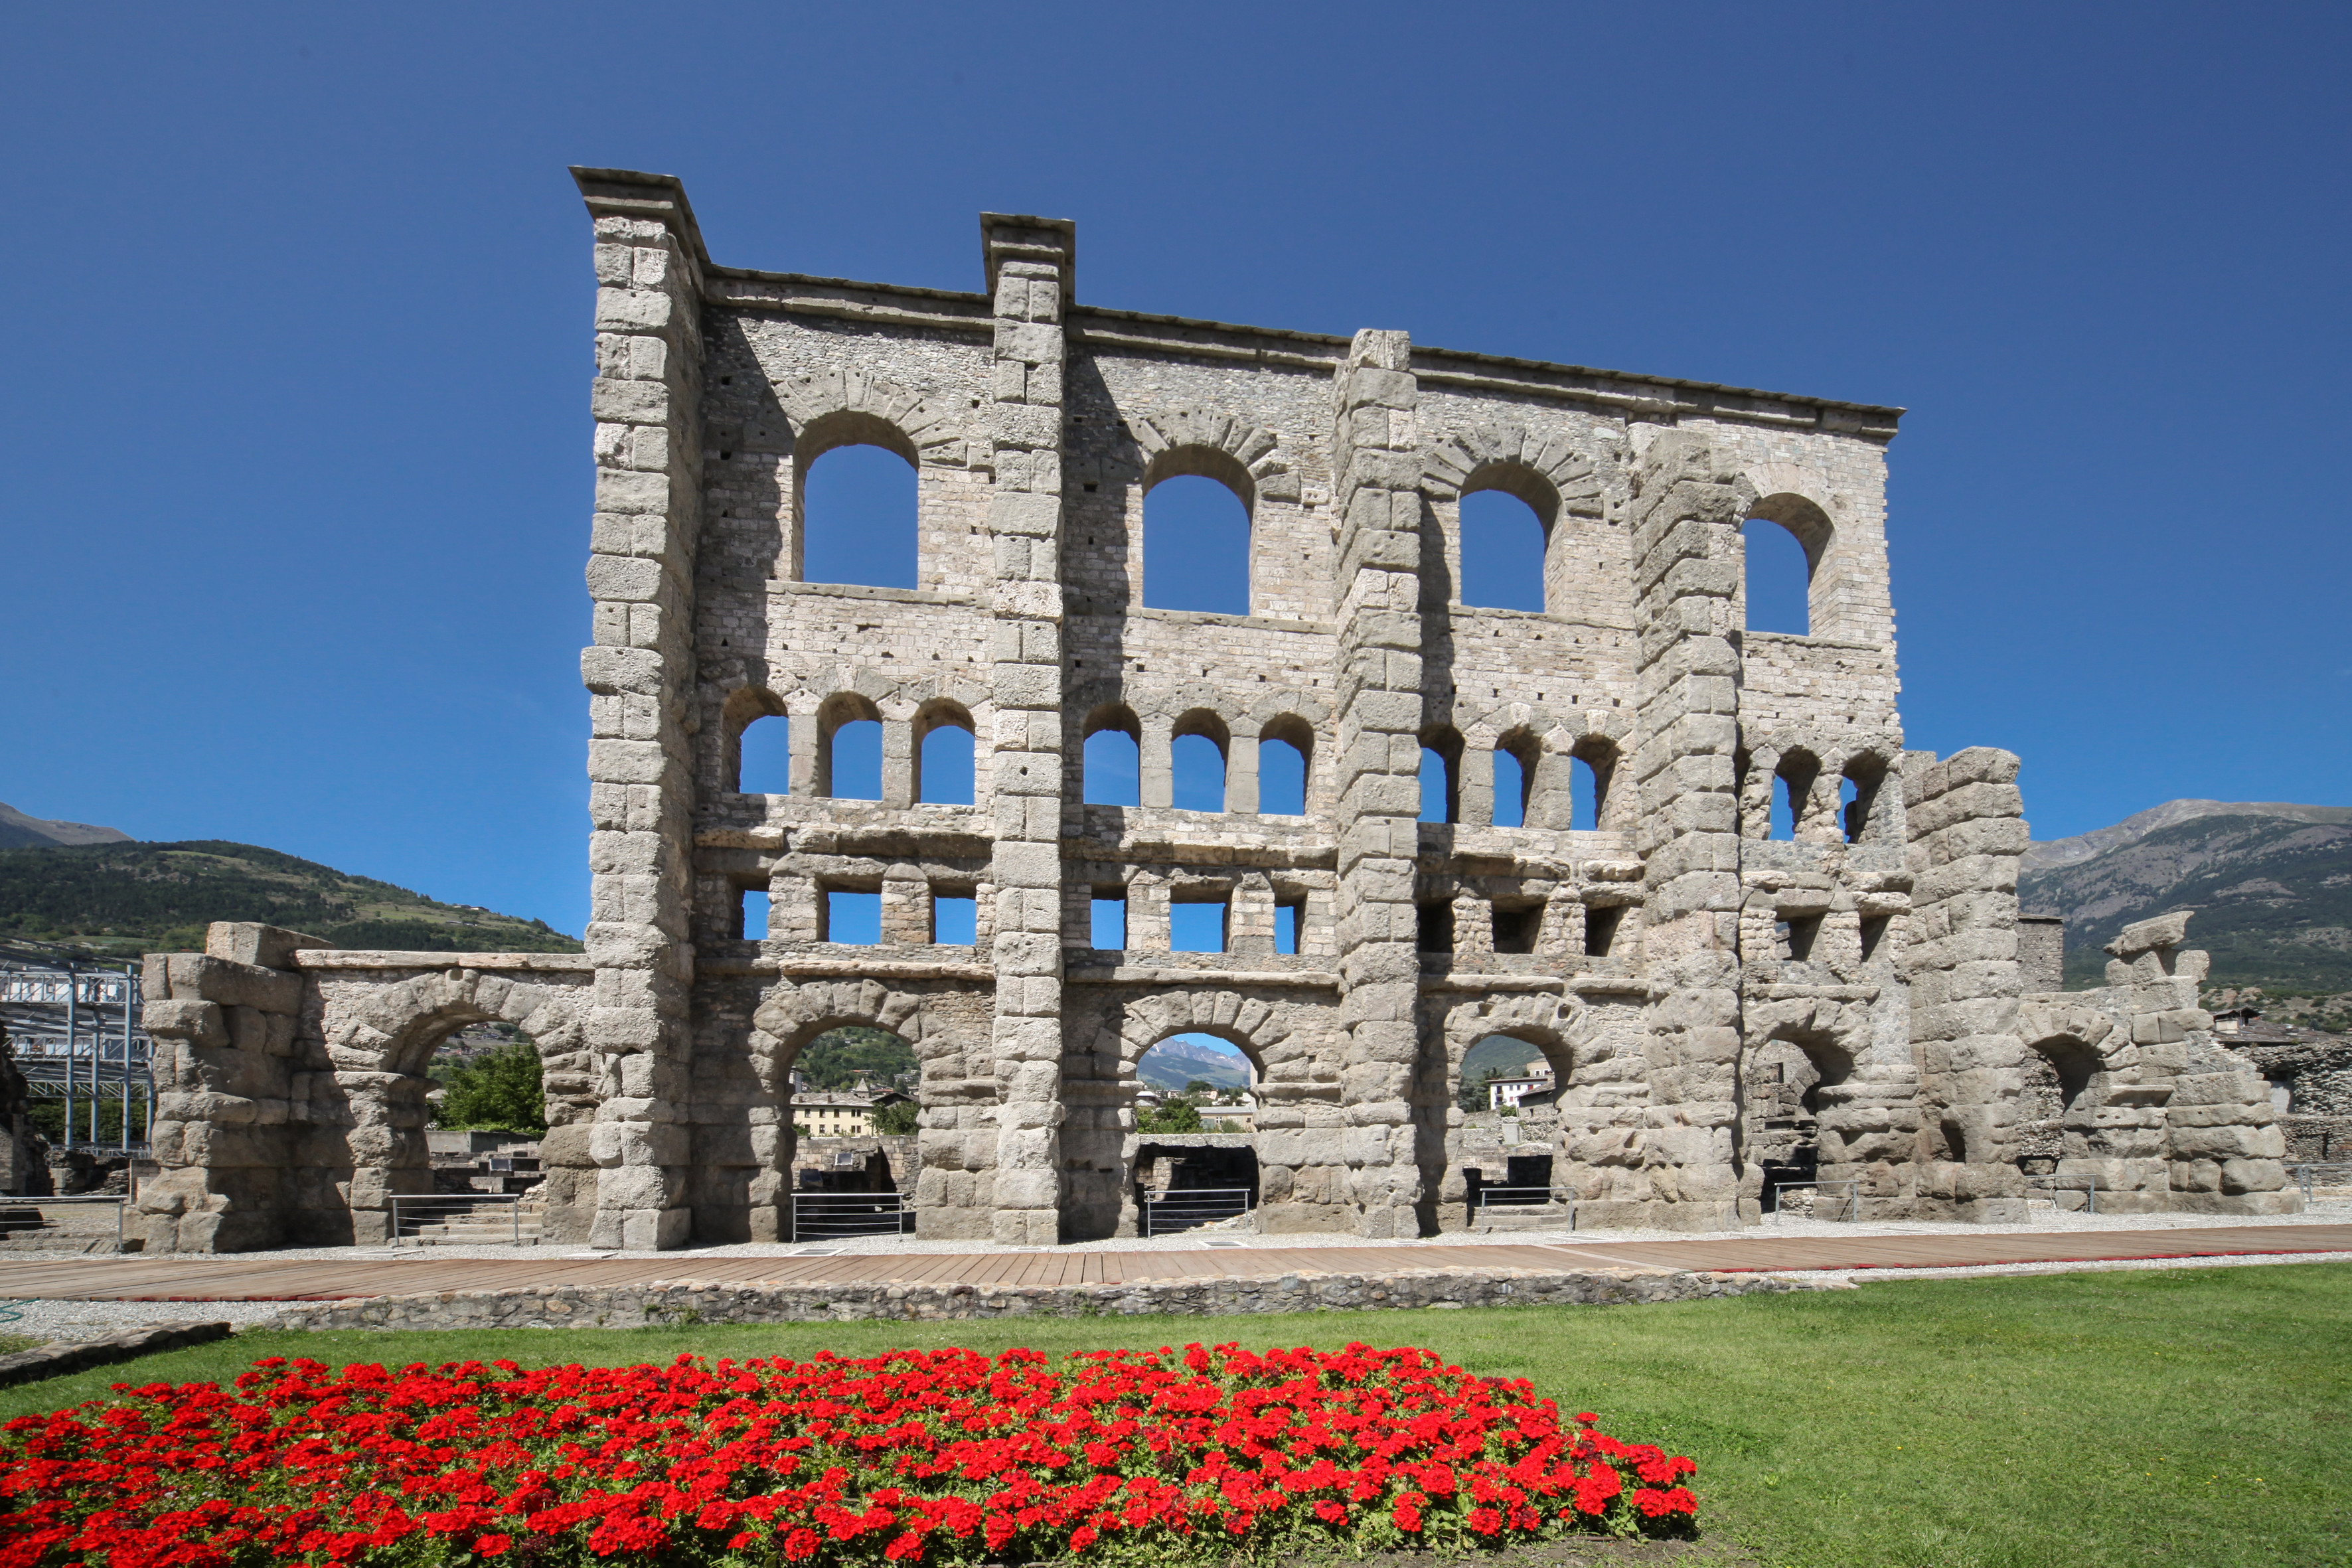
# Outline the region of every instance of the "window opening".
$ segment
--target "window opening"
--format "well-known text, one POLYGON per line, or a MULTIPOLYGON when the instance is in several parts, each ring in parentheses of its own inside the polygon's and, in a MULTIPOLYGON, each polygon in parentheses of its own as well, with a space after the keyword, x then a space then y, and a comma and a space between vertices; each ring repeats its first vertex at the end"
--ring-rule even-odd
POLYGON ((1178 475, 1153 485, 1144 499, 1144 605, 1150 608, 1247 616, 1250 611, 1249 579, 1250 519, 1239 496, 1221 481, 1198 475, 1178 475))
POLYGON ((854 443, 826 451, 808 467, 803 483, 803 579, 809 582, 910 589, 917 587, 917 472, 903 456, 878 446, 854 443))
POLYGON ((1454 947, 1454 906, 1450 900, 1426 901, 1417 907, 1417 945, 1420 952, 1451 953, 1454 947))
POLYGON ((825 795, 833 799, 881 799, 882 725, 873 720, 856 720, 840 724, 827 740, 825 750, 825 795))
POLYGON ((819 907, 824 917, 824 930, 818 934, 821 941, 844 944, 874 945, 880 943, 880 893, 826 889, 819 907))
POLYGON ((931 901, 931 942, 940 944, 971 945, 976 942, 977 919, 977 900, 972 894, 935 893, 931 901))
POLYGON ((748 889, 742 890, 739 903, 739 919, 737 935, 740 940, 765 941, 770 933, 771 903, 769 892, 764 889, 748 889))
POLYGON ((941 723, 925 732, 919 753, 919 803, 928 804, 969 805, 974 802, 974 738, 971 731, 958 724, 941 723))
POLYGON ((1457 820, 1456 782, 1451 762, 1442 751, 1425 745, 1422 751, 1420 772, 1420 822, 1450 823, 1457 820))
POLYGON ((1878 793, 1884 783, 1884 773, 1874 769, 1868 772, 1850 773, 1841 780, 1841 793, 1843 803, 1841 818, 1846 841, 1850 843, 1862 843, 1869 832, 1878 793))
POLYGON ((1176 809, 1221 814, 1225 808, 1225 757, 1215 741, 1205 735, 1195 733, 1178 736, 1171 742, 1172 805, 1176 809))
POLYGON ((1587 907, 1584 921, 1586 956, 1603 957, 1611 954, 1623 915, 1623 906, 1587 907))
POLYGON ((1790 780, 1783 776, 1776 776, 1773 783, 1769 837, 1775 840, 1791 840, 1794 837, 1794 814, 1790 780))
POLYGON ((1762 519, 1750 519, 1741 529, 1745 548, 1746 627, 1752 631, 1805 636, 1809 633, 1809 600, 1811 567, 1804 546, 1785 525, 1762 519))
POLYGON ((1227 900, 1221 898, 1213 900, 1184 899, 1171 904, 1171 949, 1175 952, 1222 952, 1227 951, 1227 931, 1230 904, 1227 900))
POLYGON ((1295 955, 1300 952, 1300 939, 1304 920, 1304 899, 1280 899, 1276 905, 1275 942, 1276 954, 1295 955))
POLYGON ((1864 918, 1860 923, 1860 957, 1866 963, 1874 956, 1888 928, 1889 917, 1864 918))
POLYGON ((1483 489, 1462 496, 1459 506, 1460 601, 1465 606, 1502 608, 1540 613, 1545 609, 1545 528, 1533 508, 1518 497, 1498 489, 1483 489))
POLYGON ((1791 917, 1776 921, 1776 936, 1781 958, 1793 962, 1808 962, 1822 921, 1822 915, 1791 917))
POLYGON ((1494 950, 1499 953, 1530 953, 1534 951, 1544 906, 1539 904, 1494 906, 1492 930, 1494 950))
POLYGON ((1573 830, 1598 831, 1604 803, 1606 776, 1601 768, 1591 760, 1578 755, 1570 760, 1571 826, 1573 830))
MULTIPOLYGON (((1161 1096, 1161 1109, 1167 1109, 1171 1099, 1182 1099, 1197 1112, 1199 1106, 1240 1102, 1249 1095, 1255 1083, 1255 1069, 1245 1054, 1227 1040, 1200 1032, 1177 1035, 1152 1047, 1139 1058, 1136 1071, 1139 1087, 1161 1096)), ((1172 1126, 1159 1131, 1177 1131, 1172 1126)))
POLYGON ((1087 736, 1083 746, 1083 803, 1092 805, 1135 806, 1139 805, 1139 747, 1135 737, 1122 730, 1106 728, 1087 736))
POLYGON ((1090 944, 1095 950, 1111 952, 1124 951, 1127 946, 1127 899, 1123 889, 1095 892, 1090 901, 1090 944))
POLYGON ((1493 826, 1517 827, 1525 826, 1528 783, 1525 770, 1518 757, 1508 750, 1498 746, 1493 752, 1493 826))
POLYGON ((1259 748, 1260 815, 1304 816, 1306 812, 1306 754, 1297 744, 1280 738, 1262 738, 1259 748))
POLYGON ((780 714, 757 717, 742 730, 739 742, 738 794, 786 795, 790 789, 789 717, 780 714))

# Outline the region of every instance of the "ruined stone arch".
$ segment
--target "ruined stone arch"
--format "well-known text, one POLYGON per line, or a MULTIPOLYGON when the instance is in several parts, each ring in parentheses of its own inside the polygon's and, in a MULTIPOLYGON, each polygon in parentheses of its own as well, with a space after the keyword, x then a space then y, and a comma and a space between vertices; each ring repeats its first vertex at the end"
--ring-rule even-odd
POLYGON ((786 377, 772 384, 779 409, 790 426, 788 441, 802 476, 816 458, 838 446, 864 442, 887 447, 918 466, 963 466, 970 453, 969 406, 954 396, 925 395, 896 383, 836 369, 786 377))
POLYGON ((1603 515, 1602 479, 1594 454, 1567 428, 1540 432, 1519 423, 1502 422, 1458 430, 1423 453, 1422 487, 1433 499, 1450 502, 1484 489, 1501 489, 1527 501, 1549 533, 1562 514, 1598 517, 1603 515))
POLYGON ((452 1032, 472 1022, 504 1022, 514 1026, 538 1044, 543 1063, 563 1058, 583 1050, 581 1016, 583 988, 511 980, 481 970, 456 969, 420 973, 400 983, 347 996, 342 986, 328 986, 321 1026, 329 1047, 347 1053, 373 1055, 379 1071, 422 1076, 435 1048, 452 1032))
POLYGON ((1867 1005, 1811 996, 1776 1000, 1752 999, 1747 1004, 1735 1089, 1739 1113, 1734 1122, 1734 1163, 1744 1201, 1760 1195, 1769 1155, 1759 1149, 1767 1119, 1750 1073, 1774 1045, 1795 1050, 1810 1064, 1816 1080, 1801 1089, 1816 1124, 1812 1139, 1815 1171, 1825 1180, 1851 1179, 1844 1149, 1861 1114, 1850 1103, 1862 1089, 1855 1079, 1872 1040, 1867 1005))
POLYGON ((1479 1040, 1497 1035, 1523 1040, 1538 1047, 1552 1064, 1559 1082, 1565 1088, 1576 1060, 1575 1045, 1587 1028, 1589 1010, 1579 996, 1549 992, 1495 993, 1460 1003, 1447 1014, 1444 1026, 1444 1089, 1449 1097, 1458 1089, 1464 1058, 1479 1040))
POLYGON ((1098 1034, 1093 1047, 1096 1077, 1130 1082, 1142 1056, 1158 1044, 1182 1033, 1211 1034, 1237 1047, 1251 1062, 1260 1086, 1300 1077, 1312 1054, 1310 1045, 1294 1035, 1272 1004, 1230 990, 1202 990, 1151 994, 1131 1001, 1121 1009, 1115 1031, 1098 1034))
POLYGON ((1253 518, 1257 499, 1294 502, 1300 499, 1301 489, 1296 468, 1275 432, 1233 416, 1196 406, 1181 406, 1127 413, 1127 426, 1144 458, 1142 484, 1145 490, 1168 478, 1194 474, 1214 479, 1233 489, 1253 518))

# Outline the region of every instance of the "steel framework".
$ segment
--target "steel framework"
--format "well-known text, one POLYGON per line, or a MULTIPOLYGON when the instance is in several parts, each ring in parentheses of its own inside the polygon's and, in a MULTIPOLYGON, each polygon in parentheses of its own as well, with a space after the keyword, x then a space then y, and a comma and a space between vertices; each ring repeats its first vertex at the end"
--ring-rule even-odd
POLYGON ((120 967, 56 951, 0 943, 0 1018, 5 1018, 13 1055, 35 1100, 63 1101, 66 1146, 132 1152, 143 1149, 155 1115, 152 1043, 141 1026, 141 977, 136 962, 121 962, 120 967), (117 1139, 100 1138, 100 1110, 109 1100, 122 1107, 117 1139), (134 1106, 139 1136, 133 1139, 134 1106))

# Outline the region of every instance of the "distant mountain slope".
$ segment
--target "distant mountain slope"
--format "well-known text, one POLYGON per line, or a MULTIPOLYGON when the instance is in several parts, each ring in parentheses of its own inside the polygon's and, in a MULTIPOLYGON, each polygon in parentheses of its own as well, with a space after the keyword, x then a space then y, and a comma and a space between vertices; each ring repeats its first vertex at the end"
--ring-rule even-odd
POLYGON ((57 820, 37 819, 0 802, 0 848, 130 842, 130 836, 115 828, 57 820))
POLYGON ((2175 801, 2092 834, 2032 847, 2019 889, 2025 910, 2062 912, 2068 920, 2066 974, 2069 985, 2098 984, 2106 961, 2098 949, 2128 922, 2178 909, 2195 910, 2190 941, 2212 955, 2212 984, 2315 994, 2352 991, 2352 808, 2273 804, 2175 801))
POLYGON ((299 931, 344 947, 441 952, 577 952, 583 944, 537 921, 440 902, 403 889, 259 847, 221 841, 124 842, 0 849, 0 935, 71 943, 115 953, 202 949, 205 925, 214 921, 259 921, 299 931))
POLYGON ((1247 1061, 1235 1051, 1215 1049, 1181 1037, 1162 1042, 1147 1052, 1139 1064, 1138 1076, 1145 1083, 1155 1088, 1181 1092, 1191 1080, 1198 1079, 1222 1089, 1239 1089, 1248 1084, 1251 1075, 1247 1061))

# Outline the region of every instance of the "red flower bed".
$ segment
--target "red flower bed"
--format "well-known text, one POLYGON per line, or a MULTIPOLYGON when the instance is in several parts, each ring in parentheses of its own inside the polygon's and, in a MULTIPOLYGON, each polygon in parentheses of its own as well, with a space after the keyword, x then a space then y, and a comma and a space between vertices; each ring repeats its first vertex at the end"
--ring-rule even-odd
POLYGON ((873 1357, 521 1371, 511 1362, 331 1369, 313 1361, 262 1360, 235 1384, 116 1385, 125 1399, 7 1422, 0 1455, 0 1568, 215 1568, 278 1563, 419 1564, 504 1559, 501 1568, 545 1568, 600 1559, 736 1568, 804 1562, 956 1564, 1074 1557, 1118 1562, 1213 1562, 1299 1549, 1476 1548, 1577 1531, 1677 1533, 1692 1520, 1691 1460, 1603 1436, 1587 1413, 1569 1424, 1524 1381, 1471 1377, 1423 1350, 1348 1350, 1087 1352, 1056 1365, 1039 1352, 903 1352, 873 1357))

